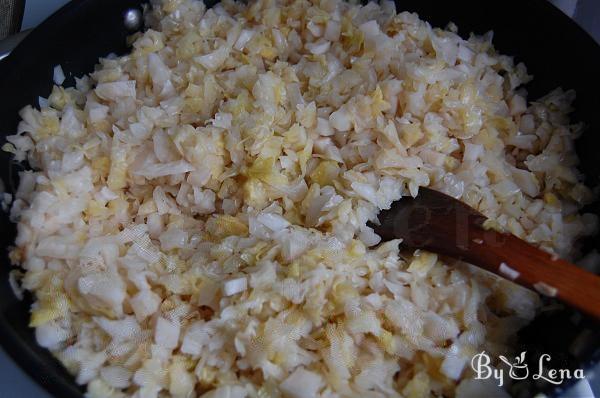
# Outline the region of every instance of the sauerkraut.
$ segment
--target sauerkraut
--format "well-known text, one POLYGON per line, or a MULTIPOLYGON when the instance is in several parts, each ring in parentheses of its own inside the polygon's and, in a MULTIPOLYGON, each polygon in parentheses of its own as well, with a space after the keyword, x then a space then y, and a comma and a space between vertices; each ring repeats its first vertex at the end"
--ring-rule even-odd
MULTIPOLYGON (((246 3, 227 0, 211 8, 192 0, 153 0, 145 15, 147 30, 133 36, 131 54, 103 57, 93 73, 76 79, 75 87, 54 86, 49 99, 40 98, 40 109, 29 106, 21 111, 22 122, 3 148, 30 164, 13 199, 11 215, 19 227, 11 260, 23 270, 11 274, 11 285, 32 293, 31 321, 39 344, 51 350, 92 397, 414 397, 501 394, 492 383, 474 383, 469 358, 484 349, 493 356, 510 352, 515 332, 533 318, 541 303, 536 293, 468 266, 424 251, 408 252, 399 241, 384 242, 366 225, 393 202, 429 186, 458 198, 488 216, 494 225, 567 259, 575 254, 576 240, 595 231, 596 217, 578 211, 593 198, 577 170, 573 142, 582 129, 567 119, 575 93, 558 89, 530 104, 522 85, 531 79, 524 66, 493 50, 491 34, 461 39, 453 25, 438 30, 409 12, 397 13, 393 1, 358 5, 338 0, 259 0, 246 3)), ((57 67, 55 81, 61 84, 65 74, 57 67)))

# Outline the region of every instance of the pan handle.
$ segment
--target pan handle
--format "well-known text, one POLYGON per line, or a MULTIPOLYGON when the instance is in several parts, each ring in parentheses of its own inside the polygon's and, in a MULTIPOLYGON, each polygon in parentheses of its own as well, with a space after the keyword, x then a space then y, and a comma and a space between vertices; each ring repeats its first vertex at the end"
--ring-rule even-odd
POLYGON ((0 7, 0 60, 6 57, 14 48, 27 34, 16 33, 21 30, 21 26, 24 13, 25 4, 25 0, 2 0, 0 7))
POLYGON ((4 0, 0 6, 0 40, 21 30, 21 25, 24 13, 25 4, 25 0, 4 0))
MULTIPOLYGON (((7 57, 14 48, 30 33, 32 29, 28 29, 12 35, 0 40, 0 61, 7 57)), ((129 31, 134 32, 142 28, 143 22, 143 17, 141 11, 136 8, 130 8, 123 15, 123 23, 129 31)))
POLYGON ((13 49, 30 33, 31 29, 25 30, 15 34, 7 37, 0 41, 0 61, 8 56, 13 49))

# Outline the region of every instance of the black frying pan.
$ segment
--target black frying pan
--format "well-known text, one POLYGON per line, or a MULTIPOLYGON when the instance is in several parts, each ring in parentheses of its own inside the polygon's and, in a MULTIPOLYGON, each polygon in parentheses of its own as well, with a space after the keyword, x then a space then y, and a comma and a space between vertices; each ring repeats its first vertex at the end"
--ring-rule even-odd
MULTIPOLYGON (((523 61, 536 78, 527 86, 530 101, 559 86, 577 91, 576 110, 572 120, 584 122, 587 128, 577 147, 588 185, 596 186, 600 180, 600 48, 584 31, 545 0, 504 0, 492 1, 460 0, 396 0, 399 9, 418 12, 421 17, 435 26, 444 27, 451 21, 457 24, 463 36, 473 32, 481 34, 493 29, 495 46, 503 53, 516 56, 518 61, 523 61)), ((38 96, 48 97, 52 86, 53 67, 60 63, 68 77, 65 84, 74 84, 73 77, 91 72, 99 57, 112 52, 119 54, 126 52, 126 37, 129 33, 123 25, 123 13, 130 8, 140 8, 143 0, 73 0, 32 32, 0 65, 0 134, 4 136, 16 132, 19 109, 28 104, 37 104, 38 96)), ((0 269, 0 343, 13 359, 50 392, 59 397, 81 397, 82 390, 47 351, 37 346, 32 330, 28 326, 30 301, 19 302, 14 296, 7 282, 9 263, 4 249, 1 254, 4 265, 0 269)), ((554 358, 550 366, 555 369, 589 367, 600 361, 600 338, 598 325, 566 309, 544 312, 529 326, 519 333, 519 350, 527 350, 531 368, 537 369, 537 359, 541 353, 548 353, 554 358), (583 354, 576 357, 569 353, 569 347, 576 336, 585 328, 594 332, 583 354)), ((17 186, 17 172, 21 166, 14 164, 6 153, 0 152, 0 176, 10 192, 17 186)), ((558 388, 547 384, 521 383, 514 386, 511 391, 514 396, 529 397, 540 390, 556 396, 567 383, 558 388)), ((15 231, 6 214, 0 213, 0 247, 7 247, 13 243, 15 231)), ((585 243, 587 248, 600 248, 600 238, 585 243)), ((588 210, 600 215, 600 208, 595 206, 588 210)))

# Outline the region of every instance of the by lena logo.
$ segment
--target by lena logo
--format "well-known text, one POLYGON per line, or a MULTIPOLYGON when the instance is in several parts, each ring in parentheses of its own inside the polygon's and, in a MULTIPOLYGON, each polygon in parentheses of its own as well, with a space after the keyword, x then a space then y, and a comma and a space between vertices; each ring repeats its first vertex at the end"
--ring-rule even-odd
POLYGON ((522 380, 527 378, 529 374, 528 366, 525 363, 525 356, 526 352, 524 350, 519 356, 515 357, 514 363, 509 362, 509 360, 504 356, 500 355, 499 359, 506 364, 509 368, 509 377, 514 380, 522 380))
MULTIPOLYGON (((503 356, 499 356, 500 361, 507 365, 508 369, 508 377, 513 380, 524 380, 531 376, 532 380, 544 380, 555 385, 561 385, 565 380, 576 379, 584 379, 584 374, 582 369, 577 369, 573 371, 566 369, 549 369, 545 366, 551 359, 550 355, 546 354, 542 354, 539 358, 536 372, 530 374, 528 366, 525 361, 526 357, 526 351, 523 351, 511 361, 503 356)), ((492 366, 490 357, 484 350, 480 353, 474 355, 471 361, 471 366, 475 373, 475 380, 494 379, 498 382, 498 386, 503 386, 505 381, 505 369, 492 366)))

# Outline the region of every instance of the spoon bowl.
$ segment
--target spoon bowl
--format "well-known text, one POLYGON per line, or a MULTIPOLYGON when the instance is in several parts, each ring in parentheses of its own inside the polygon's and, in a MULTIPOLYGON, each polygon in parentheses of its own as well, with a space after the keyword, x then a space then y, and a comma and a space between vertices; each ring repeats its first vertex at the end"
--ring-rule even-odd
POLYGON ((465 261, 550 297, 554 297, 595 318, 600 320, 600 277, 584 270, 560 258, 556 255, 539 249, 509 233, 499 231, 498 225, 466 204, 443 193, 427 188, 420 188, 418 196, 414 198, 404 198, 393 203, 390 209, 382 211, 379 215, 379 225, 370 224, 383 240, 402 239, 405 247, 423 249, 465 261))

